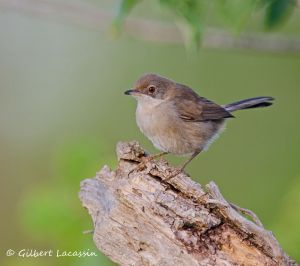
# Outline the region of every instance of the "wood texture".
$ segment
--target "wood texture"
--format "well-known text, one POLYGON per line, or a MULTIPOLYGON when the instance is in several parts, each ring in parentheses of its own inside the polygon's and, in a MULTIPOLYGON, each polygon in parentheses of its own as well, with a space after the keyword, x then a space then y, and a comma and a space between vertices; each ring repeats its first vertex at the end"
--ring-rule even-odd
POLYGON ((147 162, 144 170, 132 171, 143 158, 147 155, 136 141, 126 143, 119 143, 116 148, 119 161, 118 168, 114 172, 106 166, 93 178, 82 181, 79 195, 83 205, 87 208, 92 218, 94 225, 93 239, 98 249, 120 265, 184 265, 188 266, 203 265, 298 265, 286 255, 270 231, 265 230, 254 215, 257 224, 242 216, 240 212, 252 213, 228 202, 224 199, 215 183, 211 182, 204 187, 190 179, 186 174, 182 173, 170 180, 166 181, 169 172, 176 170, 163 160, 147 162))

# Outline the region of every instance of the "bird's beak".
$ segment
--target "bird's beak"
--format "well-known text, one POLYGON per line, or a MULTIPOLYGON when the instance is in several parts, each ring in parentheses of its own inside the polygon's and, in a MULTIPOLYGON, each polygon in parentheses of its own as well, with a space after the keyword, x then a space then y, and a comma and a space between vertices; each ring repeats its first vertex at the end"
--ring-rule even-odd
POLYGON ((126 95, 133 95, 141 93, 137 90, 131 89, 126 91, 123 93, 126 95))

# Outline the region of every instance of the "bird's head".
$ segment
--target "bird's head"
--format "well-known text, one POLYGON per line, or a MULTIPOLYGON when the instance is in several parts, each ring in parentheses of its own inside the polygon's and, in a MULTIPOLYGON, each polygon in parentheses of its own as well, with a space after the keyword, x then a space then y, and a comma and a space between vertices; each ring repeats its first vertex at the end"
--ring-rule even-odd
POLYGON ((142 101, 147 100, 151 101, 151 99, 163 100, 167 98, 171 87, 174 85, 174 82, 166 78, 160 76, 156 74, 144 74, 135 82, 133 88, 124 92, 126 95, 130 95, 137 99, 138 101, 142 101))

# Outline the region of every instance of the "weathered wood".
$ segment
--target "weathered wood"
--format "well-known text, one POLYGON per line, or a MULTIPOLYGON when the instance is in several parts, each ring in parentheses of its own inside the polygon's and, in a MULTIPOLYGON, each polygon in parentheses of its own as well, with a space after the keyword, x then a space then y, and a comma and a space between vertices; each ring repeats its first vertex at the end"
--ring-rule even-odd
POLYGON ((247 219, 238 212, 252 213, 227 202, 221 194, 216 184, 211 181, 205 188, 183 173, 167 181, 168 174, 175 170, 164 160, 148 162, 144 170, 132 171, 146 154, 136 141, 128 143, 120 143, 116 146, 119 163, 116 171, 112 171, 106 166, 93 178, 82 181, 80 195, 83 206, 87 208, 93 220, 94 226, 94 233, 93 238, 97 248, 117 263, 121 265, 184 265, 188 266, 202 265, 298 265, 286 255, 270 231, 265 230, 262 226, 247 219))

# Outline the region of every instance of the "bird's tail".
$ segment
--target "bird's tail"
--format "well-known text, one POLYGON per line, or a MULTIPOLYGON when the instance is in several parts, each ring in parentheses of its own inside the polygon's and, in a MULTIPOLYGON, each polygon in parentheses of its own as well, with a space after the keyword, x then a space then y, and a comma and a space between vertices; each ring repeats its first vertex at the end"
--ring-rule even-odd
POLYGON ((262 107, 266 107, 272 105, 272 101, 275 99, 271 97, 254 97, 256 98, 251 98, 243 100, 236 102, 223 106, 228 112, 232 112, 238 110, 253 108, 262 107))

